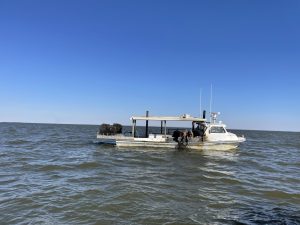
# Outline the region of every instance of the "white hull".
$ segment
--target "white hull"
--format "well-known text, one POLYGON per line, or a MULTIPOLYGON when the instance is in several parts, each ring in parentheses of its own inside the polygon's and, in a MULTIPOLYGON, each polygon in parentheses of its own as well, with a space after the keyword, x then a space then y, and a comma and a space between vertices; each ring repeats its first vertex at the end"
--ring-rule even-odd
POLYGON ((238 147, 240 142, 244 142, 244 138, 240 138, 236 141, 207 141, 201 142, 198 138, 189 142, 187 145, 182 144, 178 144, 178 143, 169 138, 165 139, 162 141, 153 140, 144 138, 138 138, 119 136, 110 136, 98 135, 97 137, 99 143, 108 144, 114 145, 118 147, 138 147, 161 148, 169 148, 173 149, 178 148, 183 148, 197 150, 220 150, 222 151, 234 149, 238 147))
POLYGON ((179 148, 185 149, 202 150, 220 150, 222 151, 234 149, 238 147, 240 143, 227 143, 207 142, 194 144, 180 145, 179 146, 177 142, 167 143, 147 142, 140 142, 136 141, 132 142, 128 141, 117 141, 116 144, 117 147, 141 147, 162 148, 170 148, 174 149, 179 148))

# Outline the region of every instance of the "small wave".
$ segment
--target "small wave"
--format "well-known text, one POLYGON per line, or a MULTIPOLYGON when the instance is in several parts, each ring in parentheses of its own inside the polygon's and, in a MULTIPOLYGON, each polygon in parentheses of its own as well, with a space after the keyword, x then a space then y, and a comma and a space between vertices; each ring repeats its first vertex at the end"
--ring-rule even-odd
POLYGON ((228 185, 234 185, 241 184, 241 180, 240 182, 239 180, 230 178, 223 177, 218 180, 221 181, 225 184, 228 185))
POLYGON ((8 145, 21 145, 31 143, 30 141, 21 139, 18 139, 14 140, 10 140, 5 143, 8 145))
POLYGON ((207 172, 218 175, 220 174, 224 175, 228 175, 229 176, 234 175, 234 172, 232 171, 227 171, 211 169, 204 167, 199 167, 200 169, 206 172, 207 172))
POLYGON ((6 185, 17 182, 19 180, 16 178, 10 178, 3 180, 4 179, 0 179, 0 185, 6 185))
POLYGON ((79 163, 78 168, 83 169, 90 169, 99 167, 100 164, 97 162, 85 162, 80 164, 79 163))
MULTIPOLYGON (((270 225, 288 224, 295 225, 300 223, 300 213, 293 210, 289 210, 280 208, 274 208, 269 210, 261 209, 257 209, 253 208, 255 209, 243 209, 239 211, 238 219, 234 220, 234 224, 272 224, 270 225)), ((224 224, 228 224, 228 220, 225 219, 223 220, 218 220, 224 224)), ((232 221, 232 219, 228 219, 231 221, 232 221)))
POLYGON ((294 198, 299 199, 299 203, 300 201, 300 193, 298 194, 293 193, 289 193, 277 190, 273 190, 271 191, 265 191, 263 192, 264 196, 269 197, 267 198, 283 199, 289 199, 294 198))
POLYGON ((70 168, 70 166, 60 165, 50 164, 52 165, 44 165, 39 168, 40 171, 45 171, 43 172, 48 171, 63 170, 71 169, 70 168))

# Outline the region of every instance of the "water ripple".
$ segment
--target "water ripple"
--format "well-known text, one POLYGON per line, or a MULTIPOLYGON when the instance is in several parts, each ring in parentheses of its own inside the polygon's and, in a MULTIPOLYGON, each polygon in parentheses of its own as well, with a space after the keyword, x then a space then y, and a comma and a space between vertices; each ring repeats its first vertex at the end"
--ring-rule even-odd
POLYGON ((99 144, 94 140, 97 126, 0 123, 0 130, 0 220, 0 224, 198 224, 300 224, 300 162, 300 144, 299 133, 250 131, 234 131, 246 135, 247 141, 238 150, 226 152, 216 151, 181 151, 166 149, 119 149, 99 144))

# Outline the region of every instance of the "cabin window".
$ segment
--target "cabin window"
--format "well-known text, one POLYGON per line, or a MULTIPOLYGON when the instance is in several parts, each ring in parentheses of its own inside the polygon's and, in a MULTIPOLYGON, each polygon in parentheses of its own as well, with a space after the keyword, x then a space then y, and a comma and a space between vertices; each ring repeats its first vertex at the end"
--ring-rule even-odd
POLYGON ((209 132, 212 133, 226 133, 225 129, 222 127, 216 126, 212 126, 214 127, 211 127, 209 132))

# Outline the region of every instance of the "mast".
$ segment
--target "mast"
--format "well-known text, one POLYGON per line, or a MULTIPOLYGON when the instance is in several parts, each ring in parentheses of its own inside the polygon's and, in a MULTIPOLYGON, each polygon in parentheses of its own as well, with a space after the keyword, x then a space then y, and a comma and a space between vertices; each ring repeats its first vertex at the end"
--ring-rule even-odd
POLYGON ((212 107, 212 88, 213 88, 211 83, 210 97, 210 121, 211 123, 211 119, 212 107))
MULTIPOLYGON (((146 120, 145 133, 145 138, 148 138, 149 134, 148 127, 148 120, 146 120)), ((146 113, 146 117, 149 117, 149 112, 147 109, 146 113)))
POLYGON ((202 88, 200 88, 200 114, 199 115, 201 116, 199 116, 201 119, 202 107, 202 88))

